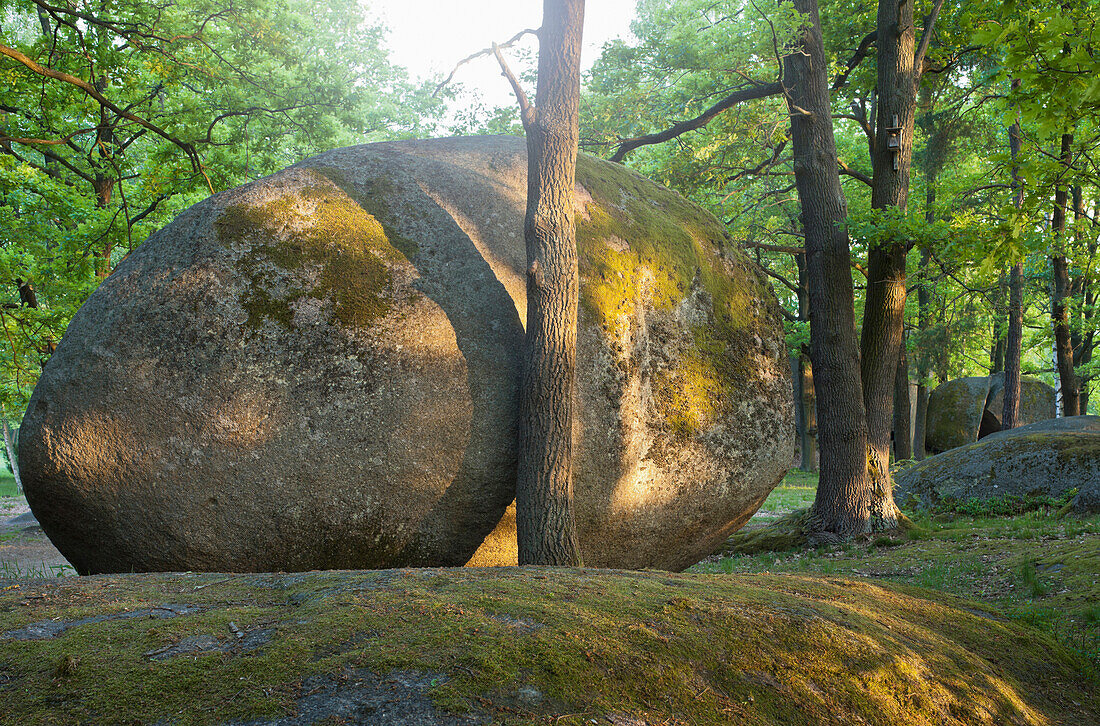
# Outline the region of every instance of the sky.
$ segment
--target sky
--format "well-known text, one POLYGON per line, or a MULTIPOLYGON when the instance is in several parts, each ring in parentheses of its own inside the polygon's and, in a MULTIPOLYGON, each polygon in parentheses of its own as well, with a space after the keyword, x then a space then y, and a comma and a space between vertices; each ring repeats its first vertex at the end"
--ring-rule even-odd
MULTIPOLYGON (((423 77, 436 73, 446 76, 462 58, 489 46, 492 42, 503 43, 524 28, 536 28, 541 24, 542 0, 366 0, 368 16, 380 19, 389 27, 388 44, 392 52, 391 61, 407 68, 413 76, 423 77)), ((617 37, 630 38, 629 26, 636 0, 587 0, 583 38, 582 65, 586 70, 596 59, 604 42, 617 37)), ((502 77, 496 61, 491 56, 480 58, 463 66, 454 79, 479 92, 488 105, 506 105, 514 102, 508 82, 502 77)), ((532 37, 523 40, 525 47, 534 50, 538 45, 532 37)), ((533 96, 534 88, 526 91, 533 96)))

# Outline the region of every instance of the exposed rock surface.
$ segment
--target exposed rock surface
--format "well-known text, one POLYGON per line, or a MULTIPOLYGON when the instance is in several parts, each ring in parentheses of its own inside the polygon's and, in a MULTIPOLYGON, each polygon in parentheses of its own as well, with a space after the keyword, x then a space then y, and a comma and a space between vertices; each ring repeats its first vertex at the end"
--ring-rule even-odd
POLYGON ((1079 513, 1100 513, 1100 416, 1078 416, 1049 420, 992 434, 975 443, 948 451, 908 467, 896 476, 895 499, 902 504, 912 501, 922 506, 933 506, 947 498, 959 501, 992 499, 1001 497, 1062 496, 1072 489, 1078 489, 1072 508, 1079 513))
MULTIPOLYGON (((1004 401, 1004 373, 996 373, 991 376, 963 378, 945 382, 932 391, 929 398, 927 418, 926 448, 929 452, 938 453, 974 442, 1000 430, 1004 401)), ((1055 414, 1055 393, 1052 387, 1038 379, 1023 377, 1021 383, 1019 426, 1054 418, 1055 414)))
MULTIPOLYGON (((505 136, 378 144, 337 150, 196 204, 137 249, 82 307, 43 373, 22 425, 20 454, 28 500, 47 534, 80 572, 167 570, 290 570, 463 564, 515 562, 514 523, 504 516, 514 489, 517 374, 525 308, 523 218, 527 173, 523 140, 505 136)), ((675 194, 619 166, 583 155, 578 164, 578 247, 581 278, 575 468, 578 527, 586 565, 681 569, 706 555, 753 514, 789 465, 793 443, 788 377, 777 304, 766 281, 714 218, 675 194)))
POLYGON ((330 726, 337 723, 377 726, 463 726, 467 724, 752 724, 756 726, 871 724, 878 726, 1078 726, 1100 723, 1100 697, 1087 660, 1040 630, 971 600, 902 585, 837 576, 755 574, 703 575, 528 567, 242 575, 191 573, 119 575, 12 582, 0 580, 0 690, 5 724, 194 724, 198 726, 330 726), (518 631, 502 616, 519 613, 538 628, 518 631), (60 627, 28 641, 20 636, 40 622, 60 627))

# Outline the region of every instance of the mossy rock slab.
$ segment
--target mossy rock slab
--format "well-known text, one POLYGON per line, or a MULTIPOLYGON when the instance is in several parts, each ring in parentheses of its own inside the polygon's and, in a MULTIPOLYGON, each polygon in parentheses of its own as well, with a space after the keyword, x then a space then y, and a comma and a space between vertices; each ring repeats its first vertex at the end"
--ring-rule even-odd
POLYGON ((1003 618, 977 603, 920 589, 847 578, 794 575, 686 575, 530 568, 465 569, 246 575, 188 574, 132 575, 0 583, 0 687, 6 723, 59 725, 84 723, 263 724, 377 723, 382 724, 690 724, 943 726, 1089 724, 1100 720, 1100 700, 1084 660, 1039 630, 1003 618))
MULTIPOLYGON (((510 136, 375 144, 333 151, 195 205, 137 249, 82 307, 42 375, 23 423, 19 450, 28 500, 54 544, 82 573, 179 570, 262 571, 515 563, 514 493, 519 362, 526 308, 522 230, 526 191, 525 142, 510 136)), ((586 565, 682 569, 708 554, 753 514, 789 465, 794 438, 779 306, 765 279, 714 218, 674 193, 615 164, 584 155, 578 160, 577 225, 581 299, 574 423, 577 520, 586 565)))
MULTIPOLYGON (((1000 430, 1004 403, 1004 373, 996 373, 991 376, 962 378, 945 382, 932 391, 929 397, 927 417, 926 449, 932 453, 938 453, 969 444, 1000 430)), ((1024 425, 1055 418, 1055 394, 1052 387, 1038 379, 1022 377, 1017 425, 1024 425)))
POLYGON ((1077 489, 1073 504, 1074 511, 1084 514, 1100 513, 1100 416, 1078 416, 1049 420, 992 434, 975 443, 939 454, 907 467, 896 476, 895 498, 900 504, 934 507, 948 499, 957 502, 980 501, 1010 497, 1022 499, 1039 497, 1057 499, 1077 489))

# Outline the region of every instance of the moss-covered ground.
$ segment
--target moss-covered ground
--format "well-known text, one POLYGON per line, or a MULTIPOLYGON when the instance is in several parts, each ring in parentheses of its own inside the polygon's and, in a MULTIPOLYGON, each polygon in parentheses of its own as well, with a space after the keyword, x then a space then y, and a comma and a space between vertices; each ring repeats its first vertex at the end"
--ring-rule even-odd
MULTIPOLYGON (((871 541, 826 549, 713 559, 684 574, 506 568, 239 575, 178 573, 0 581, 0 724, 76 724, 389 723, 389 714, 424 714, 400 723, 717 724, 1100 724, 1100 684, 1096 676, 1100 518, 1076 519, 1041 511, 998 520, 941 515, 922 519, 907 539, 871 541)), ((753 526, 809 505, 814 494, 814 476, 794 473, 772 494, 753 526)))
MULTIPOLYGON (((701 572, 752 573, 806 573, 866 577, 941 591, 974 599, 1014 620, 1033 624, 1087 657, 1100 671, 1100 516, 1078 517, 1061 513, 1055 504, 1012 516, 968 516, 967 512, 979 512, 984 508, 963 503, 953 509, 931 513, 910 512, 914 528, 902 535, 876 537, 860 542, 817 548, 785 549, 738 556, 716 556, 692 569, 701 572)), ((760 534, 784 516, 791 517, 811 505, 816 489, 816 476, 793 471, 768 499, 744 531, 760 534)))
POLYGON ((0 585, 0 693, 4 724, 153 723, 194 724, 266 721, 317 712, 316 695, 332 695, 326 723, 365 722, 370 710, 385 708, 384 694, 415 683, 438 715, 465 714, 480 723, 775 724, 1093 724, 1100 715, 1100 703, 1082 659, 1041 631, 949 595, 855 578, 765 574, 689 574, 503 568, 254 575, 179 574, 112 576, 7 582, 0 585))

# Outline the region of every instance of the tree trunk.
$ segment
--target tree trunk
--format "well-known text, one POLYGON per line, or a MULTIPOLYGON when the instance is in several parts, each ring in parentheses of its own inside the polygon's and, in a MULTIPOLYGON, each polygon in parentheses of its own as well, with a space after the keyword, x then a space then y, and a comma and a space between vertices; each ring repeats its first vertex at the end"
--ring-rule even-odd
POLYGON ((821 475, 810 517, 811 537, 818 540, 837 539, 867 531, 877 524, 872 522, 873 496, 867 461, 867 431, 859 369, 859 351, 856 336, 849 245, 846 223, 846 205, 839 179, 819 15, 816 0, 792 0, 796 10, 807 15, 810 24, 803 32, 800 50, 784 58, 784 79, 788 86, 788 103, 791 115, 795 178, 802 210, 811 314, 811 357, 817 393, 821 475))
POLYGON ((1004 370, 1005 354, 1005 332, 1004 328, 1005 314, 1004 302, 1007 294, 1008 280, 1007 275, 1001 273, 991 303, 993 310, 993 326, 992 333, 993 339, 990 351, 990 373, 996 373, 1004 370))
MULTIPOLYGON (((814 384, 808 349, 803 345, 798 354, 798 367, 796 373, 799 380, 797 387, 800 396, 796 403, 800 418, 799 436, 801 457, 799 467, 801 471, 810 472, 817 471, 817 433, 816 406, 814 384)), ((798 321, 809 322, 810 316, 809 290, 805 253, 794 255, 798 271, 798 321)))
MULTIPOLYGON (((578 280, 574 218, 574 192, 578 134, 580 52, 584 10, 584 0, 545 0, 538 64, 538 81, 535 106, 522 108, 528 148, 528 192, 524 231, 527 253, 527 326, 523 358, 523 376, 520 394, 520 424, 517 493, 517 531, 519 564, 580 565, 573 506, 572 459, 573 392, 576 357, 576 327, 578 280)), ((519 92, 521 107, 527 105, 519 92)))
MULTIPOLYGON (((906 294, 906 261, 909 241, 896 238, 871 247, 868 254, 868 274, 863 326, 860 339, 861 375, 867 419, 872 474, 883 493, 882 510, 894 511, 889 465, 890 437, 893 421, 893 395, 900 347, 902 343, 906 294)), ((918 76, 914 68, 915 45, 912 2, 908 0, 880 0, 878 7, 877 78, 878 111, 873 157, 872 209, 895 207, 903 210, 907 207, 918 76)))
MULTIPOLYGON (((1012 268, 1009 277, 1009 303, 1004 374, 1004 391, 1001 430, 1007 430, 1018 426, 1019 399, 1020 395, 1020 371, 1022 340, 1023 308, 1022 302, 1023 280, 1023 261, 1021 258, 1012 268)), ((1023 188, 1017 161, 1021 147, 1021 131, 1018 119, 1009 129, 1010 154, 1012 161, 1012 185, 1015 190, 1014 205, 1018 211, 1023 203, 1023 188)), ((1018 88, 1020 83, 1019 79, 1012 79, 1012 89, 1018 88)))
POLYGON ((927 457, 925 445, 926 427, 929 393, 927 385, 920 381, 917 387, 914 431, 913 442, 913 459, 920 461, 927 457))
MULTIPOLYGON (((1091 358, 1095 331, 1091 323, 1091 314, 1094 301, 1092 297, 1092 285, 1089 275, 1079 273, 1071 285, 1071 296, 1082 303, 1076 311, 1076 322, 1071 333, 1071 341, 1075 371, 1086 370, 1091 358)), ((1086 217, 1082 185, 1075 185, 1072 189, 1072 201, 1074 213, 1074 239, 1079 250, 1088 250, 1086 259, 1095 259, 1097 245, 1094 236, 1091 240, 1084 232, 1084 224, 1086 217)), ((1079 390, 1078 408, 1079 414, 1086 415, 1088 408, 1088 376, 1079 376, 1077 381, 1079 390)))
MULTIPOLYGON (((1052 304, 1052 320, 1054 331, 1057 371, 1061 385, 1063 416, 1079 416, 1079 388, 1075 373, 1068 304, 1071 286, 1066 255, 1066 228, 1068 189, 1064 184, 1056 187, 1052 224, 1054 251, 1052 258, 1053 275, 1052 304)), ((1060 159, 1067 172, 1071 163, 1072 134, 1065 133, 1061 139, 1060 159)))
POLYGON ((801 352, 798 358, 799 362, 800 387, 801 397, 800 406, 805 424, 801 439, 802 453, 799 469, 806 472, 815 472, 818 468, 816 401, 813 374, 809 356, 805 352, 801 352))
POLYGON ((912 435, 910 422, 911 410, 911 403, 909 393, 909 386, 908 363, 905 348, 903 343, 899 355, 895 383, 893 421, 895 461, 909 460, 913 458, 912 435))

